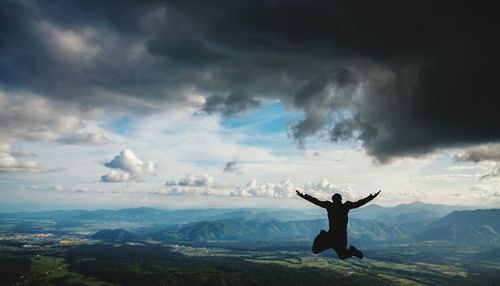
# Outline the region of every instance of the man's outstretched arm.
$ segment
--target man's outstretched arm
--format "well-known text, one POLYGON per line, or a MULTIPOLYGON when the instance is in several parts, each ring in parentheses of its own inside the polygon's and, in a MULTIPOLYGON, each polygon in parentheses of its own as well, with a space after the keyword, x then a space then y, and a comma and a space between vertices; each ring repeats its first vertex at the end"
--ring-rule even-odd
POLYGON ((326 208, 328 204, 328 202, 326 201, 321 201, 316 198, 304 193, 299 192, 301 191, 296 190, 297 195, 304 199, 309 201, 314 204, 321 207, 326 208))
POLYGON ((373 194, 371 194, 365 198, 362 199, 357 201, 350 204, 350 209, 357 208, 362 206, 374 199, 374 198, 378 196, 381 191, 379 190, 377 193, 373 194))

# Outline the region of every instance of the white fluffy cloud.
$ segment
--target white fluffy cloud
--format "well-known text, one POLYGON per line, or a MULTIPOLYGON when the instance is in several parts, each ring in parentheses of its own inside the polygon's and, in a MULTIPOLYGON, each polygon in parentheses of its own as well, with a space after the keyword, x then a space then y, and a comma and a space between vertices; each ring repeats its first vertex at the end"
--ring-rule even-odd
POLYGON ((132 150, 128 149, 124 149, 114 158, 110 161, 104 163, 104 166, 115 170, 111 170, 108 174, 101 176, 101 182, 120 182, 127 181, 130 179, 139 178, 148 175, 155 175, 154 162, 149 160, 144 162, 138 158, 132 150))
POLYGON ((201 175, 199 176, 191 174, 187 174, 184 178, 180 179, 178 183, 179 186, 191 186, 204 187, 211 186, 213 183, 213 177, 211 177, 207 175, 201 175))
POLYGON ((42 166, 38 162, 32 161, 24 161, 20 162, 15 159, 12 155, 4 151, 0 151, 0 172, 38 172, 42 170, 42 166))
POLYGON ((255 180, 249 181, 246 185, 233 187, 213 186, 213 179, 206 175, 200 176, 196 176, 188 174, 176 184, 172 181, 167 182, 164 188, 158 191, 159 194, 174 195, 211 195, 224 196, 247 197, 278 198, 297 198, 295 191, 298 189, 303 191, 320 199, 330 199, 332 194, 339 193, 343 196, 344 200, 348 200, 357 197, 354 193, 350 185, 341 184, 339 185, 333 184, 324 179, 318 183, 309 183, 302 186, 296 186, 288 179, 278 183, 267 182, 260 184, 255 180))
POLYGON ((333 184, 329 182, 324 178, 318 183, 308 183, 304 185, 304 191, 308 193, 312 193, 319 198, 330 199, 332 195, 336 193, 341 194, 344 200, 354 200, 357 196, 353 194, 353 190, 352 185, 348 184, 333 184))
POLYGON ((100 179, 103 182, 125 182, 130 180, 130 173, 126 172, 122 172, 113 170, 111 170, 106 174, 101 176, 100 179))
POLYGON ((0 144, 0 172, 39 172, 43 170, 42 166, 38 162, 30 160, 23 161, 19 161, 14 157, 12 153, 13 153, 10 149, 10 145, 6 144, 0 144))
POLYGON ((227 189, 223 188, 198 187, 192 186, 181 186, 175 185, 177 186, 171 186, 165 187, 157 191, 156 194, 169 195, 202 195, 223 196, 229 196, 230 192, 227 189))
POLYGON ((294 196, 295 191, 293 183, 289 180, 285 180, 279 183, 268 183, 258 184, 256 180, 252 180, 244 186, 237 187, 230 191, 230 196, 256 197, 281 198, 290 198, 294 196))

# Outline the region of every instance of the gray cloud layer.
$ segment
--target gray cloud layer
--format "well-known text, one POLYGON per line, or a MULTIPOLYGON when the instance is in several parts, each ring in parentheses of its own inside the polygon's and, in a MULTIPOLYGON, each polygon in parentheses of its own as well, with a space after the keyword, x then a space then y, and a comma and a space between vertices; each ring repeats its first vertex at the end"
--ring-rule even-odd
POLYGON ((468 161, 477 163, 483 161, 500 161, 500 145, 487 144, 487 145, 476 146, 474 147, 468 148, 459 153, 454 156, 457 161, 468 161))
POLYGON ((327 130, 332 140, 360 140, 367 151, 382 163, 396 156, 418 156, 442 147, 499 141, 500 133, 496 98, 500 43, 498 36, 500 24, 492 3, 475 4, 463 1, 420 1, 416 2, 386 1, 264 1, 259 3, 236 1, 201 2, 197 1, 96 2, 76 1, 44 1, 3 2, 0 6, 0 84, 8 89, 23 89, 61 101, 78 103, 81 109, 105 106, 142 112, 183 105, 198 104, 192 100, 193 94, 205 96, 207 102, 199 108, 207 113, 220 113, 224 116, 233 116, 258 106, 263 99, 280 99, 287 108, 304 111, 305 118, 292 127, 291 133, 299 144, 304 144, 306 138, 327 130))
POLYGON ((463 151, 455 155, 455 160, 459 161, 479 163, 483 163, 483 166, 487 168, 487 171, 479 176, 479 179, 486 179, 500 176, 500 144, 487 144, 485 145, 476 146, 464 149, 463 151))

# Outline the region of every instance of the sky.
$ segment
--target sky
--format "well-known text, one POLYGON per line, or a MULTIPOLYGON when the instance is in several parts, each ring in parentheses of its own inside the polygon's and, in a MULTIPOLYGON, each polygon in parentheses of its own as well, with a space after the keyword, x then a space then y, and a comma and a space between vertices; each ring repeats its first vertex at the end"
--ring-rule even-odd
POLYGON ((339 192, 345 200, 356 200, 382 189, 375 203, 389 205, 419 201, 430 203, 490 207, 500 206, 500 119, 498 111, 499 20, 492 6, 463 1, 270 1, 62 1, 0 0, 0 201, 4 208, 8 204, 90 208, 127 206, 192 207, 301 207, 305 204, 294 194, 297 188, 325 200, 339 192))

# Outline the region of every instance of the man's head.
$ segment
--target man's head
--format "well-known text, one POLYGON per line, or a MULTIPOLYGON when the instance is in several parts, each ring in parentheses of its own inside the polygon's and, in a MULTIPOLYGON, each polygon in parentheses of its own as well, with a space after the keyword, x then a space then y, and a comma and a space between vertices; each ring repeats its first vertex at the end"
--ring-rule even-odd
POLYGON ((340 194, 336 193, 337 194, 332 195, 332 202, 334 203, 338 203, 339 205, 342 201, 342 196, 340 194))

